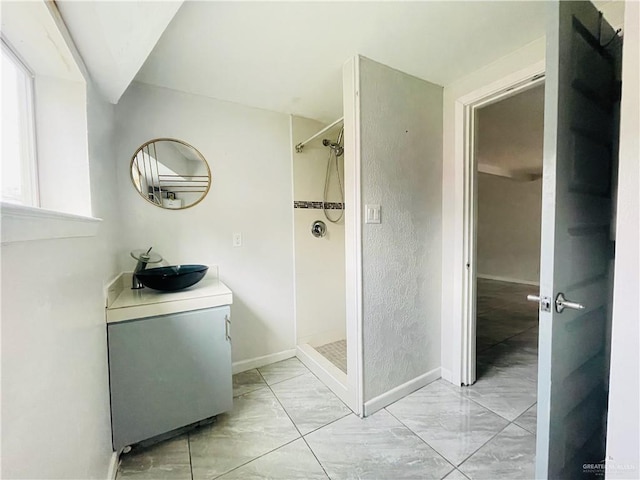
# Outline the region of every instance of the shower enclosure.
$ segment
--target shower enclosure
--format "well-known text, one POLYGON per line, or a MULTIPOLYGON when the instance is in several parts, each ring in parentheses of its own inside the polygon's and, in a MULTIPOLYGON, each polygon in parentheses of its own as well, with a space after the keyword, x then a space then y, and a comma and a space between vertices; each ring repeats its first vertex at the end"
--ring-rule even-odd
POLYGON ((345 249, 343 123, 341 118, 329 125, 299 117, 292 117, 292 129, 294 144, 293 163, 296 299, 296 333, 298 356, 319 376, 324 376, 325 383, 337 382, 347 387, 346 303, 345 286, 345 249))
POLYGON ((328 125, 298 117, 291 117, 294 208, 296 355, 313 373, 357 414, 367 416, 441 377, 441 356, 442 238, 441 234, 442 188, 443 88, 360 56, 355 56, 343 64, 343 118, 328 125), (342 362, 346 346, 346 369, 342 362))

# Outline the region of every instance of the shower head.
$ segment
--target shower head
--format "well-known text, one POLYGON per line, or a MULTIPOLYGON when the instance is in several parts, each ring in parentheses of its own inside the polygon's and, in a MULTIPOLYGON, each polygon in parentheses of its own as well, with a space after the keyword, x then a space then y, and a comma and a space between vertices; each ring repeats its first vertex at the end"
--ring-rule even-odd
POLYGON ((332 142, 328 139, 323 139, 322 144, 326 146, 330 147, 334 152, 337 158, 343 154, 344 150, 341 144, 343 139, 344 131, 344 127, 342 127, 337 138, 336 142, 332 142))
POLYGON ((336 156, 340 156, 342 155, 344 150, 342 146, 338 143, 331 142, 331 141, 327 139, 323 139, 323 141, 322 142, 324 146, 327 146, 335 152, 336 156))

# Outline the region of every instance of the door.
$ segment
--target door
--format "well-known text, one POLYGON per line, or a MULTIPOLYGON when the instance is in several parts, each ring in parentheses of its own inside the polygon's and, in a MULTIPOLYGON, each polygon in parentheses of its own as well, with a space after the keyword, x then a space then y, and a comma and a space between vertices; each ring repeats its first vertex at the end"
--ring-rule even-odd
POLYGON ((590 2, 562 2, 549 4, 547 33, 543 192, 542 201, 539 361, 536 478, 577 478, 603 464, 605 449, 609 347, 608 330, 610 302, 609 286, 614 244, 610 239, 612 179, 614 157, 617 151, 618 61, 613 51, 621 46, 618 39, 603 47, 616 34, 590 2))

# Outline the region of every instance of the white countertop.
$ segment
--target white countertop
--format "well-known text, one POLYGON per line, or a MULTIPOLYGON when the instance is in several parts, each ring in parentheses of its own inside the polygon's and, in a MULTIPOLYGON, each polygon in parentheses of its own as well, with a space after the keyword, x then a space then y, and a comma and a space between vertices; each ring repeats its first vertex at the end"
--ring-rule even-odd
POLYGON ((107 323, 111 323, 135 319, 214 307, 232 304, 233 299, 231 290, 217 278, 205 278, 197 284, 187 289, 174 292, 163 292, 147 288, 133 290, 129 286, 125 286, 123 281, 119 279, 119 292, 112 303, 107 307, 106 314, 107 323))

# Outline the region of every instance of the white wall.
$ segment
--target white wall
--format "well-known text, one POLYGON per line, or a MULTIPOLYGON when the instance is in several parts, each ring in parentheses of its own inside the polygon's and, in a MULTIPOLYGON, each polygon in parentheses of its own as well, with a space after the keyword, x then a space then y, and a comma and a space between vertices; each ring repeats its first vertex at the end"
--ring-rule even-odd
POLYGON ((111 196, 116 182, 112 132, 113 108, 101 100, 89 84, 88 99, 89 158, 91 177, 93 214, 104 219, 97 237, 32 241, 2 244, 2 478, 55 479, 105 479, 112 456, 103 286, 118 271, 115 260, 117 217, 117 207, 111 196))
POLYGON ((362 180, 362 204, 381 204, 381 224, 366 224, 362 226, 364 392, 365 403, 440 366, 441 211, 442 119, 442 87, 411 76, 364 58, 360 57, 360 137, 362 180))
POLYGON ((38 75, 35 79, 35 93, 37 156, 39 176, 40 206, 47 209, 87 216, 91 216, 91 199, 89 166, 87 162, 87 100, 85 83, 38 75))
POLYGON ((128 251, 151 246, 171 264, 196 263, 219 266, 221 279, 233 290, 232 323, 232 354, 235 362, 293 349, 295 345, 294 325, 293 260, 293 213, 290 123, 289 116, 165 89, 133 83, 116 106, 118 186, 113 188, 113 201, 122 204, 123 240, 119 258, 121 270, 130 271, 135 267, 128 251), (212 184, 208 196, 194 207, 184 210, 167 210, 157 207, 142 199, 132 185, 129 174, 130 158, 142 143, 157 137, 177 138, 191 144, 205 156, 212 171, 212 184), (237 232, 242 234, 243 246, 232 248, 232 235, 237 232))
POLYGON ((640 402, 640 331, 639 327, 640 309, 640 258, 639 254, 640 236, 640 147, 638 133, 640 129, 639 97, 640 87, 640 4, 633 2, 625 2, 624 44, 623 50, 621 118, 617 218, 614 296, 607 434, 607 478, 620 478, 635 479, 640 478, 640 413, 638 409, 640 402))
POLYGON ((477 135, 476 160, 479 165, 491 165, 516 173, 533 173, 542 171, 544 118, 544 83, 478 109, 477 114, 477 135))
POLYGON ((477 261, 478 276, 511 282, 537 284, 539 280, 541 203, 542 183, 540 179, 528 182, 518 181, 503 177, 479 173, 478 180, 477 261))
MULTIPOLYGON (((314 347, 346 338, 345 275, 345 236, 344 217, 337 224, 327 220, 321 208, 294 208, 295 259, 296 332, 298 344, 308 343, 314 347), (323 221, 327 227, 326 237, 316 238, 311 233, 311 224, 317 220, 323 221)), ((292 120, 293 179, 294 201, 323 202, 323 197, 329 148, 322 145, 322 139, 327 138, 336 141, 340 125, 305 146, 302 152, 296 153, 293 146, 311 137, 325 126, 316 121, 294 116, 292 120)), ((332 158, 331 181, 327 202, 343 202, 340 196, 332 158)), ((344 187, 344 156, 339 156, 338 164, 344 187)), ((341 210, 328 210, 331 219, 338 219, 341 210)))
MULTIPOLYGON (((477 179, 477 276, 521 283, 539 283, 541 199, 542 183, 540 179, 533 181, 479 173, 477 179)), ((544 86, 541 85, 479 109, 476 117, 477 127, 476 160, 478 165, 496 166, 511 175, 542 172, 542 163, 544 96, 544 86)))

